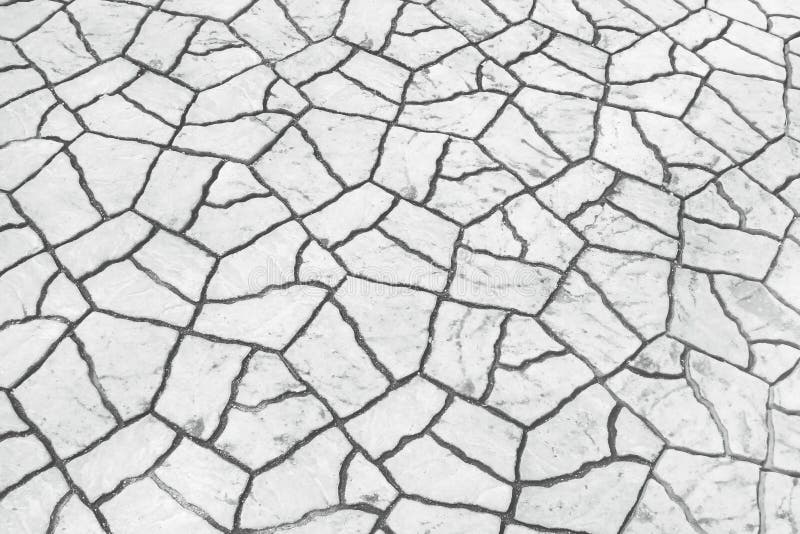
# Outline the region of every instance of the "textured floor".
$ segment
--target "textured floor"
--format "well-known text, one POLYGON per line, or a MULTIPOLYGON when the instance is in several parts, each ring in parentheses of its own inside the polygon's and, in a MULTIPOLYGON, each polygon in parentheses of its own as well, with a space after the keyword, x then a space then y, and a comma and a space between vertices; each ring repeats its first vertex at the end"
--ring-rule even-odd
POLYGON ((0 1, 0 531, 4 534, 191 534, 273 532, 300 534, 800 534, 800 36, 800 3, 793 0, 74 0, 0 1))

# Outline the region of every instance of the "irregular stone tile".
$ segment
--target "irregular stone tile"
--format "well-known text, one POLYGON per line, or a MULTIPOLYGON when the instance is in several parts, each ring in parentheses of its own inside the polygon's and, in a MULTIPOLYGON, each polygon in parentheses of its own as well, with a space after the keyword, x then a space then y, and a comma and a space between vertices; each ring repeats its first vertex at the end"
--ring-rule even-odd
POLYGON ((213 527, 198 515, 183 507, 149 478, 144 478, 128 486, 120 493, 100 506, 100 510, 105 517, 110 528, 121 534, 132 534, 144 531, 156 534, 166 534, 170 532, 189 531, 201 534, 217 534, 221 531, 213 527))
POLYGON ((328 173, 324 166, 315 159, 313 149, 296 128, 289 128, 272 147, 269 152, 256 161, 254 167, 266 184, 275 190, 289 205, 295 211, 303 214, 315 209, 335 196, 342 188, 328 173))
POLYGON ((387 518, 387 525, 398 534, 414 534, 420 532, 428 532, 432 534, 454 534, 468 530, 477 534, 494 534, 500 527, 500 519, 495 516, 465 508, 439 506, 405 498, 401 498, 387 518))
POLYGON ((330 304, 325 304, 303 334, 287 350, 285 356, 287 360, 306 381, 320 393, 340 416, 351 415, 385 390, 388 383, 386 379, 373 364, 368 354, 359 346, 352 330, 343 319, 337 308, 330 304))
POLYGON ((5 489, 17 483, 26 476, 35 471, 44 467, 53 460, 44 445, 33 434, 25 436, 12 436, 0 441, 0 452, 3 456, 4 468, 0 476, 0 488, 5 489))
POLYGON ((214 263, 213 258, 206 252, 174 234, 161 230, 154 235, 147 243, 134 253, 134 259, 145 268, 154 273, 158 278, 176 289, 185 297, 195 301, 199 299, 208 274, 214 263))
POLYGON ((405 445, 399 452, 384 463, 398 484, 405 492, 420 495, 424 497, 446 503, 475 505, 501 512, 507 510, 511 497, 511 487, 507 484, 459 458, 447 449, 428 436, 423 436, 405 445))
POLYGON ((460 46, 467 44, 467 40, 462 34, 451 28, 447 27, 426 31, 415 36, 410 36, 394 34, 385 52, 386 57, 394 59, 410 68, 415 69, 433 62, 460 46))
POLYGON ((718 454, 723 452, 723 442, 722 437, 708 409, 696 399, 694 392, 690 385, 682 378, 668 379, 643 377, 626 370, 622 371, 609 379, 607 383, 611 390, 637 414, 652 424, 668 444, 697 451, 701 453, 718 454))
POLYGON ((312 314, 323 300, 325 292, 319 288, 303 285, 296 285, 285 289, 275 289, 260 296, 240 300, 229 303, 208 303, 203 306, 194 325, 196 331, 246 343, 256 343, 266 348, 283 349, 295 335, 300 328, 310 319, 312 314), (281 314, 274 314, 276 309, 281 310, 281 314))
POLYGON ((507 480, 514 480, 517 450, 522 437, 522 429, 480 407, 456 398, 431 430, 435 435, 453 445, 470 457, 488 466, 498 475, 507 480))
POLYGON ((74 277, 79 278, 96 269, 107 262, 121 259, 146 239, 150 233, 151 225, 133 212, 126 212, 97 226, 89 232, 82 235, 78 238, 58 247, 55 252, 59 260, 69 271, 74 277))
POLYGON ((396 378, 402 378, 417 371, 429 338, 429 319, 434 309, 436 298, 433 294, 409 288, 380 284, 358 278, 348 277, 335 294, 335 298, 344 308, 347 313, 356 323, 359 333, 381 363, 396 378))
POLYGON ((598 125, 598 137, 594 152, 594 157, 601 162, 617 168, 625 172, 639 177, 651 183, 660 184, 663 179, 663 169, 652 150, 643 141, 640 134, 635 127, 631 114, 621 109, 608 106, 604 106, 600 111, 598 125))
POLYGON ((618 413, 613 427, 616 434, 613 440, 613 446, 617 455, 634 455, 652 462, 658 458, 665 445, 662 439, 655 434, 642 419, 633 414, 628 408, 623 407, 618 413))
POLYGON ((567 528, 591 533, 604 534, 616 533, 623 524, 630 509, 635 505, 639 491, 644 483, 648 473, 648 467, 637 463, 618 461, 606 466, 595 467, 579 478, 558 482, 550 487, 523 487, 514 515, 518 520, 551 528, 567 528))
POLYGON ((499 363, 511 366, 519 366, 550 353, 563 351, 564 347, 546 332, 538 321, 533 318, 511 314, 505 325, 505 332, 500 342, 500 354, 499 363))
POLYGON ((454 279, 449 288, 449 293, 452 297, 468 302, 500 308, 516 310, 531 314, 537 313, 542 307, 556 287, 559 275, 553 270, 516 261, 496 258, 486 254, 474 253, 462 248, 457 251, 454 279))
POLYGON ((344 503, 365 503, 385 510, 397 498, 398 492, 386 479, 379 469, 361 454, 357 453, 350 462, 347 469, 344 493, 344 503))
POLYGON ((593 205, 572 220, 572 224, 591 244, 598 245, 623 251, 638 252, 646 254, 653 254, 668 259, 674 259, 678 252, 678 243, 676 239, 642 222, 622 211, 615 208, 607 203, 600 205, 593 205))
POLYGON ((561 62, 575 70, 599 82, 604 82, 606 75, 606 64, 609 56, 603 51, 566 35, 556 34, 552 40, 545 46, 544 51, 548 56, 561 62))
POLYGON ((36 176, 14 192, 13 196, 27 216, 31 218, 38 228, 42 231, 49 242, 54 245, 61 243, 73 237, 80 232, 89 228, 100 221, 100 215, 92 205, 86 193, 81 186, 79 175, 71 165, 68 157, 62 153, 49 162, 36 176))
POLYGON ((506 165, 513 171, 528 185, 537 185, 562 170, 567 163, 562 156, 554 150, 548 141, 540 135, 533 126, 515 106, 509 106, 504 109, 498 118, 483 135, 479 141, 493 156, 506 165))
POLYGON ((447 137, 439 133, 420 132, 402 127, 392 127, 389 131, 384 142, 379 164, 375 172, 374 181, 388 188, 409 200, 421 200, 427 197, 430 187, 432 178, 436 171, 438 162, 447 137))
POLYGON ((673 289, 673 310, 669 326, 669 333, 677 338, 693 345, 704 351, 742 366, 746 365, 749 359, 747 344, 736 324, 729 316, 721 305, 714 292, 708 276, 688 269, 678 269, 675 274, 673 289))
POLYGON ((689 109, 688 113, 685 117, 686 124, 692 127, 694 131, 725 151, 734 161, 741 161, 750 157, 765 144, 766 140, 760 135, 749 127, 734 111, 728 103, 724 101, 710 89, 703 87, 700 92, 698 97, 689 109))
POLYGON ((601 295, 589 285, 583 275, 572 272, 567 277, 562 286, 557 289, 554 298, 541 313, 541 321, 555 332, 561 340, 565 341, 580 355, 586 358, 593 367, 603 374, 611 373, 640 347, 641 342, 615 314, 604 303, 601 295), (581 321, 575 321, 576 317, 580 317, 581 321))
POLYGON ((422 254, 429 257, 437 264, 449 268, 453 252, 454 245, 460 229, 455 224, 436 215, 423 208, 418 207, 408 202, 400 201, 383 219, 379 225, 381 229, 398 239, 411 248, 422 254))
POLYGON ((245 248, 223 258, 218 264, 214 274, 210 280, 206 295, 207 299, 226 300, 256 294, 271 286, 278 286, 295 281, 295 262, 301 247, 308 239, 301 226, 294 221, 290 221, 256 240, 245 248))
POLYGON ((267 113, 239 118, 229 122, 216 123, 202 126, 186 125, 179 130, 173 142, 174 146, 205 154, 241 160, 248 161, 261 154, 266 147, 280 134, 291 120, 283 115, 267 113))
MULTIPOLYGON (((715 71, 709 78, 709 86, 719 91, 744 118, 749 121, 768 138, 776 138, 784 134, 786 115, 783 102, 783 86, 780 82, 719 71, 715 71), (757 98, 752 97, 757 94, 757 98)), ((746 64, 751 65, 755 62, 765 62, 751 54, 746 64)), ((781 62, 783 61, 782 44, 778 39, 781 62)), ((733 70, 741 70, 743 65, 736 61, 737 66, 733 70)), ((758 42, 766 42, 763 36, 758 35, 758 42)), ((710 43, 703 51, 707 49, 715 43, 710 43)), ((737 27, 747 27, 741 24, 737 27)), ((731 46, 732 51, 737 48, 731 46)))
POLYGON ((734 527, 744 533, 758 531, 759 519, 757 504, 758 467, 750 463, 724 458, 715 458, 673 450, 667 450, 656 465, 654 473, 685 505, 694 518, 709 532, 724 532, 734 527))
POLYGON ((217 174, 208 191, 205 199, 208 204, 218 207, 237 201, 245 200, 253 196, 261 196, 268 195, 269 191, 260 183, 246 166, 240 163, 225 162, 217 174))
POLYGON ((603 93, 602 84, 540 53, 523 57, 523 58, 511 66, 511 70, 519 76, 526 84, 538 89, 549 91, 570 93, 595 99, 600 98, 603 93))
POLYGON ((249 351, 246 346, 213 342, 194 336, 187 336, 182 339, 175 355, 170 359, 170 372, 159 398, 155 406, 157 412, 177 425, 182 427, 190 434, 206 440, 211 436, 218 425, 221 414, 231 395, 231 383, 241 370, 242 361, 249 351))
POLYGON ((797 344, 800 340, 800 317, 796 311, 788 307, 775 298, 762 284, 726 275, 714 275, 714 282, 722 302, 740 326, 741 330, 751 338, 765 341, 773 340, 797 344))
POLYGON ((128 56, 142 63, 159 72, 167 72, 173 67, 182 52, 187 41, 196 29, 200 22, 197 18, 170 14, 158 11, 151 11, 138 31, 136 38, 126 51, 128 56), (153 42, 159 42, 158 46, 154 46, 153 42))
POLYGON ((220 85, 200 92, 192 104, 186 116, 187 122, 201 124, 233 119, 242 114, 255 114, 263 109, 265 93, 270 85, 276 78, 275 74, 265 66, 258 66, 236 76, 220 85))
POLYGON ((720 228, 712 225, 686 220, 683 224, 685 244, 682 256, 685 265, 711 271, 731 273, 759 279, 765 276, 770 265, 778 251, 779 242, 765 236, 752 234, 734 229, 720 228))
POLYGON ((356 276, 360 276, 380 283, 406 285, 431 291, 442 291, 447 283, 447 271, 432 264, 428 260, 410 252, 377 230, 371 230, 367 232, 359 234, 338 248, 336 252, 350 273, 356 276))
POLYGON ((341 72, 363 84, 367 87, 376 91, 393 102, 399 102, 402 98, 405 83, 410 75, 408 70, 385 59, 380 56, 360 50, 341 67, 341 72))
POLYGON ((138 78, 129 86, 125 88, 124 94, 164 120, 172 125, 177 125, 181 120, 185 110, 193 96, 192 91, 164 77, 148 71, 138 78))
POLYGON ((743 227, 748 230, 765 231, 778 238, 782 237, 792 218, 791 210, 777 198, 763 189, 738 170, 734 169, 724 174, 718 182, 724 191, 743 214, 743 227))
POLYGON ((59 534, 73 532, 83 532, 87 534, 102 534, 104 530, 94 512, 85 505, 75 493, 72 493, 63 504, 53 522, 54 528, 54 532, 58 532, 59 534))
POLYGON ((589 155, 592 141, 594 136, 594 120, 596 112, 597 104, 590 100, 569 95, 563 95, 551 93, 530 88, 525 88, 516 96, 515 101, 535 123, 541 131, 543 135, 568 156, 573 161, 589 155))
POLYGON ((772 342, 759 342, 751 344, 751 349, 754 359, 752 370, 753 374, 771 383, 775 382, 787 372, 791 370, 800 358, 800 350, 789 345, 772 342))
POLYGON ((651 479, 646 482, 641 498, 635 508, 630 520, 624 532, 634 534, 665 534, 669 533, 680 534, 691 534, 696 532, 695 528, 689 522, 680 506, 671 498, 662 485, 651 479))
POLYGON ((241 524, 243 528, 261 529, 299 520, 309 512, 316 510, 323 510, 338 503, 338 487, 341 466, 352 446, 338 429, 331 429, 319 435, 294 453, 282 463, 258 475, 254 479, 241 511, 241 524))
POLYGON ((36 314, 37 305, 41 295, 47 283, 57 271, 56 265, 52 258, 46 253, 40 253, 5 272, 0 278, 0 325, 10 320, 19 320, 36 314))
POLYGON ((582 240, 567 226, 546 210, 531 195, 522 195, 507 203, 505 210, 509 223, 517 235, 525 245, 523 257, 527 261, 547 264, 559 269, 566 269, 571 261, 583 246, 582 240))
MULTIPOLYGON (((527 20, 509 27, 495 36, 480 43, 479 47, 501 64, 507 64, 526 52, 534 50, 544 43, 551 34, 548 29, 530 20, 527 20)), ((527 13, 521 18, 527 18, 527 13)))
POLYGON ((58 10, 60 6, 57 2, 46 0, 35 0, 28 4, 8 4, 3 6, 0 11, 3 15, 2 36, 5 39, 18 39, 43 22, 53 13, 58 10))
POLYGON ((143 193, 139 196, 135 206, 138 212, 163 224, 171 229, 179 231, 192 219, 192 213, 202 197, 204 188, 211 178, 214 167, 219 163, 217 159, 187 155, 173 151, 162 152, 151 172, 143 193))
POLYGON ((165 364, 178 335, 174 330, 142 321, 134 321, 94 312, 81 322, 75 331, 93 365, 98 380, 106 395, 124 419, 136 416, 149 409, 153 397, 161 384, 165 364))
POLYGON ((59 12, 50 18, 40 27, 20 40, 19 45, 22 50, 31 61, 44 72, 50 82, 57 83, 94 64, 95 60, 85 47, 75 27, 67 15, 63 12, 59 12))
POLYGON ((434 193, 428 202, 428 206, 463 224, 468 223, 483 215, 509 197, 514 195, 523 189, 523 184, 507 171, 503 170, 489 170, 472 174, 460 180, 437 180, 434 193))
POLYGON ((504 96, 489 92, 477 92, 457 96, 452 99, 423 104, 411 104, 404 106, 398 118, 399 125, 427 131, 434 131, 467 137, 477 137, 494 117, 505 101, 504 96))
POLYGON ((183 440, 180 444, 154 472, 159 480, 177 492, 189 503, 198 507, 209 514, 216 521, 226 527, 232 526, 237 501, 244 490, 247 480, 247 474, 237 467, 227 462, 209 450, 201 447, 188 440, 183 440))
POLYGON ((478 70, 485 57, 473 47, 468 47, 457 51, 445 57, 441 61, 421 69, 412 75, 410 84, 406 92, 406 101, 411 102, 422 102, 447 99, 462 93, 475 91, 479 89, 478 80, 478 70))
POLYGON ((268 404, 264 407, 244 410, 235 408, 229 412, 225 428, 215 441, 215 445, 233 456, 253 469, 259 468, 284 454, 313 432, 329 423, 333 419, 325 406, 311 395, 303 395, 268 404), (253 443, 258 443, 259 447, 252 447, 253 443))
POLYGON ((246 0, 236 0, 232 2, 227 2, 222 5, 216 2, 208 0, 166 0, 162 6, 165 10, 194 15, 224 19, 229 19, 238 13, 249 4, 246 0))
POLYGON ((429 424, 431 420, 444 406, 446 393, 423 378, 415 377, 402 386, 392 390, 367 410, 346 423, 346 429, 364 448, 370 456, 376 459, 397 446, 403 437, 419 433, 429 424))
POLYGON ((63 458, 75 454, 114 428, 115 424, 113 416, 104 405, 103 400, 90 380, 89 369, 78 353, 78 348, 72 340, 63 340, 42 365, 15 390, 15 395, 21 404, 26 414, 50 441, 56 453, 63 458))
POLYGON ((763 474, 764 496, 762 501, 764 509, 764 524, 766 530, 780 534, 787 534, 791 532, 798 518, 798 509, 797 496, 798 479, 779 473, 767 472, 763 474))
POLYGON ((521 455, 520 472, 522 480, 542 480, 569 474, 577 470, 584 464, 601 460, 611 454, 609 447, 608 418, 616 403, 612 397, 599 385, 593 385, 581 393, 573 400, 564 406, 550 419, 528 431, 524 448, 521 455))
MULTIPOLYGON (((718 148, 689 129, 685 123, 676 119, 649 112, 636 112, 635 117, 636 123, 641 129, 646 140, 656 146, 661 157, 668 163, 672 165, 685 165, 693 167, 701 167, 710 171, 721 171, 727 168, 732 164, 732 160, 718 148)), ((676 171, 670 169, 671 175, 676 171)))
POLYGON ((768 464, 787 471, 797 472, 800 465, 800 454, 798 454, 798 444, 800 444, 800 416, 788 414, 776 410, 772 410, 770 414, 771 423, 773 428, 773 448, 769 455, 768 464))
POLYGON ((500 335, 500 330, 504 315, 502 311, 472 308, 451 302, 443 302, 439 307, 432 328, 432 340, 423 371, 427 375, 449 386, 461 394, 474 398, 480 398, 486 390, 489 382, 489 376, 495 357, 495 346, 500 335))
POLYGON ((71 281, 61 272, 46 288, 46 293, 41 303, 41 315, 47 315, 58 316, 73 321, 79 320, 89 309, 89 305, 81 293, 77 285, 71 281))
POLYGON ((782 245, 777 256, 776 261, 771 271, 767 276, 765 282, 766 286, 775 292, 786 303, 792 306, 796 309, 800 308, 800 288, 797 283, 800 279, 800 245, 790 240, 786 240, 782 245))
POLYGON ((83 106, 93 101, 98 97, 111 94, 134 79, 140 71, 136 65, 123 58, 117 58, 99 65, 78 76, 58 84, 55 88, 55 92, 66 105, 73 109, 83 106))
POLYGON ((218 207, 205 205, 198 210, 192 224, 186 232, 187 236, 200 242, 214 252, 225 256, 233 249, 238 249, 274 226, 290 217, 291 213, 284 204, 274 196, 264 197, 259 196, 237 202, 229 206, 218 207))
POLYGON ((336 35, 344 40, 371 50, 377 50, 382 47, 391 28, 392 21, 402 4, 397 0, 376 3, 370 0, 355 0, 355 1, 347 3, 342 20, 336 31, 336 35))
POLYGON ((455 0, 437 0, 431 4, 431 10, 446 22, 457 29, 472 41, 480 41, 504 28, 505 22, 487 5, 480 0, 469 0, 465 2, 459 2, 455 0))
POLYGON ((302 91, 309 101, 317 107, 331 111, 348 114, 355 114, 385 121, 392 121, 396 116, 398 109, 396 104, 344 76, 337 72, 333 72, 322 75, 302 87, 302 91))
MULTIPOLYGON (((0 186, 5 190, 12 190, 38 172, 61 148, 62 144, 56 141, 40 139, 31 139, 22 141, 17 141, 6 144, 0 151, 0 186)), ((5 138, 4 143, 9 142, 5 138)), ((8 110, 8 107, 2 109, 8 110)))
POLYGON ((68 5, 68 10, 75 18, 84 36, 95 52, 103 59, 111 58, 121 53, 129 42, 133 39, 140 21, 146 15, 147 10, 144 6, 104 0, 78 0, 68 5))
POLYGON ((52 512, 58 503, 70 489, 58 469, 53 467, 37 475, 25 484, 13 490, 0 502, 0 527, 10 531, 46 532, 49 527, 52 512))
POLYGON ((520 257, 522 250, 522 244, 514 235, 509 225, 505 223, 503 214, 499 209, 489 217, 469 225, 465 229, 461 243, 473 250, 483 251, 500 256, 520 257))
POLYGON ((323 248, 315 241, 309 241, 307 245, 302 251, 297 270, 297 280, 305 283, 316 282, 331 288, 338 286, 346 277, 347 273, 330 252, 323 248))
POLYGON ((167 123, 144 112, 120 95, 116 94, 109 96, 104 96, 90 105, 77 112, 90 131, 110 136, 134 140, 140 140, 158 144, 166 144, 173 138, 174 128, 167 123))
POLYGON ((530 425, 536 420, 552 411, 578 388, 590 382, 595 377, 590 370, 581 360, 570 354, 534 362, 521 371, 510 371, 500 368, 495 371, 495 384, 487 400, 488 405, 498 409, 526 425, 530 425))
POLYGON ((157 147, 141 143, 104 137, 87 132, 69 146, 83 172, 84 178, 95 199, 110 216, 118 214, 131 206, 144 185, 153 161, 158 155, 157 147), (126 163, 122 166, 118 163, 122 161, 126 163))
POLYGON ((151 468, 170 447, 175 437, 175 433, 151 415, 148 415, 115 432, 109 438, 87 452, 78 456, 67 463, 67 470, 75 483, 83 490, 90 501, 94 501, 117 488, 119 484, 127 479, 141 475, 151 468))
POLYGON ((0 394, 0 433, 4 434, 12 432, 21 432, 27 430, 29 427, 18 415, 11 402, 7 393, 0 394))
POLYGON ((298 381, 284 364, 277 354, 263 351, 258 351, 248 360, 246 373, 238 383, 235 401, 242 406, 254 408, 265 401, 271 400, 288 393, 298 393, 306 390, 305 385, 298 381))
POLYGON ((772 191, 786 183, 789 178, 800 172, 800 142, 785 136, 776 142, 771 144, 761 153, 743 166, 745 172, 768 190, 772 191))
POLYGON ((0 386, 5 387, 10 387, 41 359, 63 334, 67 327, 64 323, 48 319, 34 319, 29 321, 7 326, 0 333, 0 348, 4 354, 3 365, 0 369, 0 386))
POLYGON ((259 64, 261 59, 258 53, 248 46, 237 46, 224 48, 204 54, 197 54, 185 53, 171 73, 173 78, 182 82, 197 90, 205 90, 224 82, 231 77, 259 64))
POLYGON ((299 124, 313 140, 322 156, 341 179, 350 186, 364 182, 370 177, 372 169, 379 153, 378 149, 386 126, 382 122, 362 117, 332 113, 324 110, 312 109, 300 119, 299 124), (347 139, 351 141, 343 144, 340 139, 347 139))
POLYGON ((641 348, 629 365, 642 371, 653 373, 659 373, 676 376, 682 374, 683 370, 681 361, 681 357, 685 351, 685 346, 679 341, 665 334, 657 337, 649 342, 641 348))
MULTIPOLYGON (((30 138, 36 135, 38 127, 49 109, 56 104, 55 98, 50 91, 43 89, 20 98, 1 108, 0 109, 0 118, 5 126, 0 133, 0 144, 4 145, 12 141, 30 138)), ((36 142, 30 143, 40 146, 45 143, 36 142)))
POLYGON ((130 259, 112 264, 90 278, 85 283, 86 289, 98 307, 128 316, 163 321, 178 326, 186 326, 192 318, 195 306, 166 287, 157 283, 141 270, 130 259))
POLYGON ((4 270, 11 266, 41 250, 44 246, 37 233, 29 227, 24 227, 20 228, 10 228, 0 232, 0 269, 4 270))
POLYGON ((696 384, 699 395, 709 403, 725 429, 728 445, 732 453, 759 461, 764 461, 767 453, 767 411, 768 384, 730 365, 718 361, 701 353, 692 351, 688 357, 687 377, 696 384))
POLYGON ((535 196, 542 204, 554 212, 558 217, 565 218, 579 210, 586 203, 596 201, 613 182, 615 174, 613 170, 594 160, 590 160, 568 169, 565 173, 536 191, 535 196))
POLYGON ((600 289, 608 299, 610 303, 640 335, 650 338, 665 331, 670 302, 668 291, 668 281, 670 274, 670 264, 664 260, 623 253, 609 252, 594 248, 588 248, 579 257, 577 265, 600 289), (637 287, 636 294, 631 294, 630 287, 637 287))
POLYGON ((337 199, 320 210, 309 215, 303 221, 305 225, 316 238, 325 246, 338 244, 345 240, 357 231, 371 226, 389 210, 393 199, 391 195, 380 188, 370 183, 361 186, 347 192, 337 199))

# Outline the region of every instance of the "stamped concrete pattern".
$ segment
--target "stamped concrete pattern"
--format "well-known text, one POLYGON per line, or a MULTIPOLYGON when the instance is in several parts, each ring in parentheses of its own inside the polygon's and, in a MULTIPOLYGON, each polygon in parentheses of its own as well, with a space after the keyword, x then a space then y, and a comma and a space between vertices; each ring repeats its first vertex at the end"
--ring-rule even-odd
POLYGON ((778 0, 0 0, 0 532, 11 534, 246 534, 797 534, 800 519, 800 2, 778 0))

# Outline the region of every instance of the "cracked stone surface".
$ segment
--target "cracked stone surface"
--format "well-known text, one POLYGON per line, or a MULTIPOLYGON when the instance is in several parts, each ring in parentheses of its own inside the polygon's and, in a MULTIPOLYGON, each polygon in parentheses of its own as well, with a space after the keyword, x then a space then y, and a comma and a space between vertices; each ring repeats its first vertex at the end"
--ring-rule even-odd
POLYGON ((800 2, 780 0, 0 0, 0 534, 800 534, 800 2))

